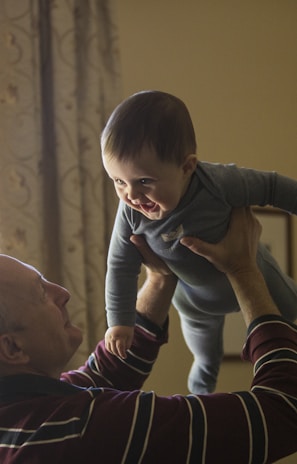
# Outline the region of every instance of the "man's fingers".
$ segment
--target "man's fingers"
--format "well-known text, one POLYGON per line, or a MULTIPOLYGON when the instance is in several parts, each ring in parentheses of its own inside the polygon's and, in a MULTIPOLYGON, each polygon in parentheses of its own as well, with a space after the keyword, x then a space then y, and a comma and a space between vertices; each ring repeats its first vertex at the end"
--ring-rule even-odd
POLYGON ((195 237, 185 237, 181 239, 181 243, 189 248, 193 252, 202 256, 212 263, 219 270, 223 272, 233 272, 238 266, 238 262, 242 266, 251 262, 251 260, 255 261, 259 239, 261 231, 261 227, 259 223, 250 208, 233 208, 228 229, 226 234, 220 242, 214 244, 206 243, 195 237))
POLYGON ((132 235, 130 238, 130 240, 136 247, 141 254, 144 259, 144 262, 149 261, 149 259, 153 256, 154 256, 153 252, 150 249, 145 240, 142 236, 138 235, 132 235))
POLYGON ((150 248, 147 244, 146 240, 142 236, 136 235, 131 235, 130 240, 136 247, 142 256, 143 260, 143 264, 153 272, 158 273, 164 275, 171 275, 172 273, 168 267, 150 248))
POLYGON ((209 244, 195 237, 185 237, 181 238, 180 243, 184 246, 188 248, 193 252, 202 256, 206 256, 208 252, 209 246, 209 244))

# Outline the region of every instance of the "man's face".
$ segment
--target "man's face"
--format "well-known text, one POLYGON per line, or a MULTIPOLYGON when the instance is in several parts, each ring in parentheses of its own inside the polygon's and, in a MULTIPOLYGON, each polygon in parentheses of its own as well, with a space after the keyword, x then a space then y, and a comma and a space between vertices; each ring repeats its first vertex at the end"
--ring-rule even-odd
POLYGON ((48 281, 33 267, 8 256, 0 255, 0 293, 3 297, 3 302, 7 310, 7 332, 13 336, 16 346, 27 356, 28 360, 22 367, 23 371, 55 377, 59 377, 61 372, 82 341, 82 335, 80 329, 71 324, 66 307, 70 294, 65 288, 48 281))

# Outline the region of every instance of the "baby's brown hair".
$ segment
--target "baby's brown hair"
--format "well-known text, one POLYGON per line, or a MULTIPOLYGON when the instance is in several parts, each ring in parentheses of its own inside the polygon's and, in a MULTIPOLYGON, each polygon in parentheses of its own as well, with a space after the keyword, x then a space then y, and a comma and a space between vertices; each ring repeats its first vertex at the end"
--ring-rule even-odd
POLYGON ((116 107, 109 118, 101 136, 101 143, 102 155, 114 157, 120 160, 135 159, 144 147, 154 150, 160 160, 172 162, 180 165, 188 154, 196 154, 196 139, 193 124, 187 106, 178 98, 165 92, 154 90, 145 90, 137 93, 127 98, 116 107))

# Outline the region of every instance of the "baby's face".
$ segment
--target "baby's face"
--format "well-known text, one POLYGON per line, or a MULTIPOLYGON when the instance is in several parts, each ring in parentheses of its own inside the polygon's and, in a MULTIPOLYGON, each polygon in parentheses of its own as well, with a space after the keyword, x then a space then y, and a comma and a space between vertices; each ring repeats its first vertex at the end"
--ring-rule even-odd
POLYGON ((128 160, 119 160, 114 157, 107 155, 103 156, 103 163, 109 177, 113 180, 117 196, 132 208, 138 211, 151 220, 159 220, 169 215, 177 206, 186 191, 197 162, 195 155, 189 155, 185 160, 183 164, 179 166, 172 162, 167 162, 161 161, 153 150, 146 148, 145 147, 136 159, 128 160))

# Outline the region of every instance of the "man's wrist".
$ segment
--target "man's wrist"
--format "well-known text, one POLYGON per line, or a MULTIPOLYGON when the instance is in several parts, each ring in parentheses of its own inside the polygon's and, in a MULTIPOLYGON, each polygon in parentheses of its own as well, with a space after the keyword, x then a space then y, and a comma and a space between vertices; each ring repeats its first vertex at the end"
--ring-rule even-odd
POLYGON ((169 319, 168 314, 162 325, 157 324, 150 319, 149 317, 142 313, 138 311, 136 311, 136 325, 138 325, 147 330, 153 334, 158 338, 160 338, 164 336, 167 332, 168 331, 169 319))
POLYGON ((176 283, 177 279, 176 275, 168 270, 168 271, 161 272, 157 272, 149 269, 148 267, 146 270, 146 274, 147 280, 148 280, 154 283, 163 282, 171 282, 171 281, 176 283))
POLYGON ((279 315, 280 313, 275 303, 272 298, 268 289, 262 273, 257 266, 250 266, 245 268, 239 269, 235 272, 226 275, 227 276, 233 289, 242 312, 246 325, 249 326, 252 321, 258 317, 270 314, 274 314, 279 315))
POLYGON ((137 303, 136 307, 139 312, 153 323, 160 327, 162 327, 167 318, 169 309, 171 304, 171 300, 176 287, 177 277, 173 274, 162 274, 151 272, 147 275, 147 278, 142 287, 138 293, 137 303))

